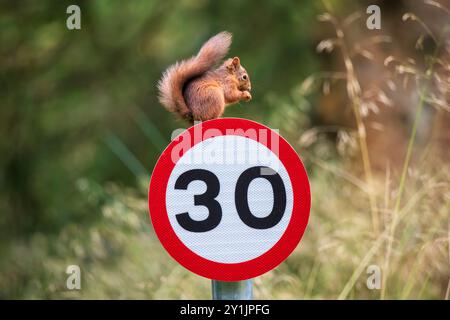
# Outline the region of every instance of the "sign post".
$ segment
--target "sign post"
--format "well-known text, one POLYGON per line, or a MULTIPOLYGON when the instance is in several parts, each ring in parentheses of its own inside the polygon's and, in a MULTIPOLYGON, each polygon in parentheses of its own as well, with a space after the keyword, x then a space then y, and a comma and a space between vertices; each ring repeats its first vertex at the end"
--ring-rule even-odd
POLYGON ((202 122, 189 128, 172 141, 162 154, 153 171, 149 188, 149 210, 154 229, 162 245, 175 260, 192 272, 212 280, 213 299, 252 299, 252 279, 273 269, 286 259, 300 242, 308 222, 311 198, 308 179, 305 168, 296 152, 276 131, 250 120, 234 118, 224 118, 202 122))
POLYGON ((252 280, 246 280, 235 282, 224 282, 220 281, 212 280, 212 298, 215 300, 253 300, 253 290, 252 286, 253 282, 252 280))

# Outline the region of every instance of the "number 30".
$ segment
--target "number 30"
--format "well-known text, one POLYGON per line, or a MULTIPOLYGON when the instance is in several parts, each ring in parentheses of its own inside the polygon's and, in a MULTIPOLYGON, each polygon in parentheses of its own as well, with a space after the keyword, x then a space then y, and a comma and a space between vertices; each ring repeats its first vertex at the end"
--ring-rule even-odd
MULTIPOLYGON (((263 166, 255 166, 244 171, 238 178, 235 189, 235 203, 237 212, 240 218, 247 226, 257 229, 267 229, 273 227, 282 219, 286 206, 286 190, 282 179, 279 174, 269 167, 263 166), (248 191, 250 183, 257 178, 265 178, 271 185, 273 190, 274 200, 272 210, 268 216, 260 218, 253 215, 249 207, 248 198, 248 191)), ((222 219, 222 208, 220 204, 216 199, 220 191, 220 182, 216 175, 210 171, 202 169, 194 169, 185 172, 179 176, 175 184, 175 189, 186 190, 191 182, 198 180, 205 182, 207 189, 203 194, 194 195, 194 204, 197 206, 203 206, 207 208, 209 213, 207 218, 200 221, 194 220, 190 217, 188 212, 177 214, 176 218, 179 224, 185 229, 192 232, 207 232, 217 227, 222 219)))

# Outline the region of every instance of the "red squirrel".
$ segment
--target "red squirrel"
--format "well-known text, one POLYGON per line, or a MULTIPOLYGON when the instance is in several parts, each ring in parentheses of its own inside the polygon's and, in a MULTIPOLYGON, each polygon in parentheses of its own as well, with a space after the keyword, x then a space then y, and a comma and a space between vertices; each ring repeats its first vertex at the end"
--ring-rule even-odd
POLYGON ((205 121, 220 117, 223 113, 226 106, 242 101, 251 101, 251 85, 248 73, 241 65, 238 57, 230 58, 224 61, 220 66, 216 67, 228 52, 232 38, 232 34, 228 32, 221 32, 208 40, 202 47, 196 56, 187 59, 170 66, 164 73, 158 85, 160 103, 170 112, 185 120, 191 124, 195 121, 205 121))

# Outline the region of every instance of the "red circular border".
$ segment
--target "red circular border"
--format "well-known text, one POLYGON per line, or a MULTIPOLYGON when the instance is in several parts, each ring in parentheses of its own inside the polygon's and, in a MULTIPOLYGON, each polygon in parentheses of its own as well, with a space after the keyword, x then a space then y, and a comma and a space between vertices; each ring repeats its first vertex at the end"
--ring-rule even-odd
MULTIPOLYGON (((269 271, 277 266, 287 258, 300 242, 308 222, 311 202, 310 187, 306 171, 299 157, 290 144, 270 128, 253 121, 237 118, 223 118, 203 122, 189 128, 169 144, 160 157, 153 171, 149 187, 149 195, 148 200, 150 215, 154 229, 160 241, 169 254, 179 263, 189 270, 203 277, 223 281, 238 281, 253 278, 269 271), (292 215, 287 228, 278 242, 268 251, 254 259, 240 263, 220 263, 205 259, 192 251, 182 243, 174 231, 170 223, 165 205, 168 180, 175 165, 171 157, 172 149, 181 141, 187 141, 184 139, 191 139, 190 148, 203 140, 194 141, 193 131, 201 129, 201 137, 203 137, 206 130, 213 129, 220 131, 221 135, 225 135, 227 129, 241 130, 254 129, 265 129, 279 137, 279 158, 286 169, 291 180, 294 198, 292 215)), ((272 150, 270 144, 271 138, 264 141, 255 140, 272 150)), ((180 152, 180 158, 184 154, 180 152)))

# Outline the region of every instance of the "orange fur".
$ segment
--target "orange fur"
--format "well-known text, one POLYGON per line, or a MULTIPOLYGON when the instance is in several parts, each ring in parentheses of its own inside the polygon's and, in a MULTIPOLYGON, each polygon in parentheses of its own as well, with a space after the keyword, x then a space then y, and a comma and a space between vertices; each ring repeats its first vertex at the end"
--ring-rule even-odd
POLYGON ((176 114, 183 119, 191 123, 195 121, 204 121, 220 117, 223 113, 226 106, 243 100, 248 102, 251 98, 251 86, 249 77, 246 71, 240 64, 239 58, 228 59, 215 70, 215 66, 225 57, 231 44, 231 34, 227 32, 221 32, 207 41, 196 56, 170 66, 164 73, 158 84, 160 102, 168 111, 176 114))

